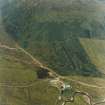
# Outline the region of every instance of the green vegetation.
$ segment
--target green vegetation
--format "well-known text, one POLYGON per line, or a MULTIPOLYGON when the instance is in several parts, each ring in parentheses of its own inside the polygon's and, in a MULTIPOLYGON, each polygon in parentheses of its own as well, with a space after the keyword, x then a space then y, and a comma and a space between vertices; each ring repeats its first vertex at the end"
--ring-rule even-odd
MULTIPOLYGON (((19 50, 13 51, 15 50, 9 50, 4 48, 0 48, 0 97, 1 103, 6 104, 25 105, 27 104, 32 105, 30 104, 39 105, 54 105, 58 96, 58 91, 57 89, 52 87, 48 88, 49 84, 48 80, 46 79, 41 79, 41 80, 37 78, 37 71, 41 69, 37 67, 31 63, 31 59, 29 62, 29 58, 24 54, 20 51, 19 50)), ((85 105, 86 105, 84 101, 83 102, 83 98, 77 97, 76 100, 77 100, 75 104, 72 105, 80 105, 80 103, 83 103, 85 105), (77 102, 78 101, 80 102, 77 102)))
MULTIPOLYGON (((16 44, 22 47, 34 57, 47 67, 51 68, 53 70, 62 77, 63 77, 65 82, 69 83, 73 88, 75 90, 84 91, 89 93, 93 97, 93 101, 100 101, 101 99, 105 99, 105 77, 102 76, 105 72, 105 65, 104 67, 105 61, 105 46, 104 48, 105 42, 105 34, 104 36, 105 30, 105 13, 104 8, 105 10, 105 4, 104 4, 98 0, 54 0, 55 1, 49 0, 6 0, 3 5, 5 6, 1 8, 2 23, 0 17, 0 44, 6 45, 12 47, 17 47, 16 44)), ((7 48, 0 47, 0 103, 12 105, 55 105, 56 99, 58 98, 59 92, 56 88, 52 87, 48 88, 49 86, 49 78, 45 77, 49 75, 42 70, 37 63, 33 62, 32 59, 19 49, 15 50, 11 50, 7 48), (45 76, 40 79, 40 74, 42 74, 45 76)), ((87 105, 83 97, 77 95, 75 103, 69 103, 66 105, 87 105)))
MULTIPOLYGON (((74 75, 95 76, 102 76, 101 72, 97 70, 96 66, 92 63, 84 49, 79 40, 79 37, 92 38, 101 38, 101 34, 103 38, 104 36, 103 32, 104 33, 102 29, 103 25, 102 21, 98 24, 99 20, 98 16, 99 16, 104 12, 100 7, 100 3, 98 8, 97 3, 93 1, 90 6, 86 1, 86 4, 87 8, 85 9, 82 3, 77 1, 73 2, 72 6, 69 2, 69 6, 63 6, 63 9, 57 5, 58 6, 54 6, 54 4, 50 1, 45 1, 43 4, 42 0, 40 3, 37 1, 31 4, 33 0, 29 3, 20 1, 15 0, 10 3, 6 1, 6 6, 2 11, 2 16, 4 25, 6 30, 19 44, 21 46, 24 48, 38 59, 44 63, 44 64, 53 69, 58 73, 64 75, 74 75), (96 33, 97 29, 100 32, 97 32, 96 33), (34 6, 35 3, 38 5, 34 6)), ((100 17, 103 18, 103 15, 100 17)))
POLYGON ((86 52, 87 54, 88 52, 88 55, 91 60, 96 66, 100 71, 101 69, 101 72, 105 73, 104 68, 105 70, 105 64, 104 66, 105 62, 105 52, 104 54, 105 50, 105 40, 93 39, 89 39, 81 38, 80 41, 86 52))
POLYGON ((55 96, 57 91, 56 90, 52 88, 52 89, 48 91, 48 93, 45 92, 47 87, 48 87, 48 82, 44 80, 39 80, 37 77, 37 71, 39 68, 34 66, 33 64, 29 64, 28 62, 25 62, 22 60, 29 61, 29 59, 23 54, 19 51, 11 51, 3 49, 0 49, 0 99, 2 104, 10 104, 21 105, 25 105, 29 103, 29 104, 40 105, 49 105, 49 101, 47 101, 51 98, 52 100, 51 105, 53 105, 54 97, 55 96), (46 97, 46 95, 49 95, 49 97, 46 97), (21 55, 21 56, 15 56, 16 55, 21 55), (23 57, 22 58, 20 57, 23 56, 24 56, 24 60, 23 57), (30 98, 30 94, 31 96, 31 101, 30 98), (29 91, 30 93, 27 92, 29 91), (49 94, 51 93, 52 95, 49 94), (4 83, 4 87, 3 85, 4 83), (43 92, 43 96, 42 94, 43 92), (40 102, 39 100, 40 98, 40 102), (43 98, 44 97, 46 98, 43 98), (43 104, 44 103, 46 104, 43 104))

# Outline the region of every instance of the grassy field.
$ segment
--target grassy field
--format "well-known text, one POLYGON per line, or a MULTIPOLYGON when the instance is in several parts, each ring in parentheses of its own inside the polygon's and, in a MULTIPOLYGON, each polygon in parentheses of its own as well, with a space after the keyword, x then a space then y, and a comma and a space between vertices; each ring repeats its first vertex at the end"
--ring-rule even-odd
MULTIPOLYGON (((26 62, 21 62, 23 59, 20 57, 22 56, 26 56, 19 51, 11 51, 4 49, 0 48, 0 99, 2 104, 25 105, 54 105, 55 102, 58 95, 58 92, 55 87, 54 89, 53 87, 48 89, 49 84, 47 79, 43 80, 38 79, 37 76, 36 72, 38 69, 39 68, 34 66, 34 65, 26 63, 26 62), (14 59, 18 59, 21 60, 21 61, 17 61, 14 59), (15 56, 15 55, 22 55, 20 56, 15 56), (14 55, 12 54, 16 54, 14 55), (30 85, 31 84, 33 85, 30 85)), ((81 98, 79 97, 76 99, 83 103, 81 98)), ((27 60, 29 61, 26 57, 26 59, 24 58, 27 61, 27 60)), ((79 102, 78 105, 80 105, 79 102)), ((75 104, 77 105, 77 103, 75 104)), ((75 105, 74 103, 73 105, 75 105)))
POLYGON ((105 72, 105 40, 94 39, 82 38, 80 40, 81 44, 84 48, 90 59, 96 66, 98 69, 99 67, 99 71, 100 69, 104 74, 105 72))
MULTIPOLYGON (((24 54, 20 51, 19 50, 15 51, 7 50, 9 49, 0 48, 0 97, 1 103, 5 104, 22 105, 55 105, 56 100, 59 94, 57 89, 53 87, 49 88, 48 89, 49 84, 48 79, 41 79, 41 80, 37 78, 37 74, 36 72, 39 68, 32 64, 30 59, 24 54), (23 61, 28 61, 31 63, 25 62, 23 61)), ((67 82, 72 85, 73 89, 75 90, 79 90, 88 92, 91 96, 93 96, 94 101, 96 101, 104 98, 104 95, 101 93, 105 92, 105 90, 99 89, 95 88, 82 85, 77 82, 78 80, 84 82, 88 84, 98 85, 99 82, 101 85, 99 86, 103 86, 101 83, 105 79, 101 79, 90 77, 92 78, 88 77, 88 78, 76 76, 75 77, 71 76, 64 78, 65 83, 66 82, 67 82), (71 80, 76 80, 75 82, 71 80), (87 82, 90 81, 91 79, 91 82, 87 82), (96 83, 97 81, 97 84, 96 83)), ((73 103, 68 103, 67 105, 88 105, 81 96, 77 96, 75 102, 73 103)))
MULTIPOLYGON (((18 46, 21 47, 26 51, 30 53, 34 57, 38 60, 44 65, 50 68, 56 72, 59 76, 63 78, 63 81, 71 85, 75 91, 77 90, 87 92, 91 95, 94 102, 97 102, 101 100, 105 99, 105 76, 102 74, 105 74, 105 38, 104 34, 105 32, 104 28, 105 14, 105 6, 102 2, 87 0, 57 0, 53 1, 49 0, 40 0, 40 2, 33 3, 35 0, 25 0, 28 2, 23 2, 23 0, 17 1, 19 0, 12 0, 11 3, 7 0, 7 2, 3 2, 5 8, 1 8, 0 27, 0 46, 2 44, 11 47, 17 48, 13 50, 6 48, 0 47, 0 105, 55 105, 56 100, 58 97, 59 93, 57 89, 53 87, 48 88, 49 84, 49 80, 52 78, 39 79, 37 73, 40 69, 39 65, 36 65, 29 56, 16 47, 18 46), (1 17, 3 21, 1 23, 1 17)), ((88 105, 82 96, 77 96, 74 103, 69 103, 66 105, 88 105)))
MULTIPOLYGON (((48 90, 51 91, 47 93, 45 92, 48 85, 48 84, 47 80, 39 80, 37 77, 36 71, 40 68, 33 66, 35 65, 30 64, 26 62, 22 62, 24 59, 29 62, 30 62, 29 59, 21 58, 21 56, 23 56, 25 55, 18 51, 11 51, 3 49, 0 48, 0 96, 1 104, 25 105, 33 105, 31 104, 38 105, 42 105, 43 103, 47 103, 45 104, 49 105, 49 102, 52 103, 53 103, 52 101, 54 101, 55 98, 53 97, 57 94, 56 93, 55 89, 48 90), (51 102, 49 101, 50 97, 52 100, 51 102), (18 56, 16 55, 21 55, 20 57, 18 56), (30 99, 31 96, 31 101, 30 99), (46 97, 47 96, 49 97, 46 97)), ((52 105, 54 104, 50 104, 52 105)))

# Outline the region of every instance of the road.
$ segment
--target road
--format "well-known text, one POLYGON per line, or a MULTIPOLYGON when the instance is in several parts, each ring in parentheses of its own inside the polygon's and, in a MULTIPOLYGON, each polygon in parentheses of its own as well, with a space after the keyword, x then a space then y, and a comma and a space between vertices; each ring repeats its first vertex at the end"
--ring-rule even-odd
MULTIPOLYGON (((55 73, 53 70, 45 66, 32 55, 28 52, 19 46, 16 45, 16 48, 12 48, 6 45, 4 45, 0 43, 0 48, 4 48, 10 50, 20 50, 30 57, 34 63, 36 65, 42 68, 47 69, 51 72, 55 73)), ((58 75, 57 75, 59 78, 69 80, 77 83, 81 85, 93 88, 104 89, 105 89, 105 87, 101 87, 96 85, 89 84, 76 80, 65 77, 58 75)), ((35 85, 36 81, 31 82, 30 84, 20 85, 22 84, 18 85, 20 84, 16 85, 9 85, 5 83, 0 83, 0 86, 3 87, 7 87, 11 88, 9 87, 22 88, 26 88, 31 87, 35 85)), ((79 92, 76 94, 80 93, 79 94, 86 96, 85 98, 87 101, 89 105, 99 105, 97 104, 105 103, 105 100, 100 101, 102 102, 92 103, 92 101, 90 97, 87 93, 83 92, 85 93, 81 92, 79 92)), ((75 96, 74 97, 75 99, 75 96)))
MULTIPOLYGON (((4 45, 0 43, 0 48, 4 48, 9 50, 20 50, 25 53, 26 55, 28 55, 32 60, 34 62, 34 64, 42 68, 47 69, 51 72, 55 74, 60 78, 62 79, 66 79, 77 83, 84 86, 91 87, 91 88, 105 89, 105 87, 102 87, 102 86, 97 86, 97 85, 88 84, 89 84, 81 81, 78 81, 78 80, 71 79, 66 77, 61 76, 55 73, 53 70, 43 65, 39 60, 36 59, 35 57, 28 52, 19 46, 20 46, 16 45, 16 48, 13 48, 6 45, 4 45)), ((1 82, 0 86, 8 86, 6 84, 2 84, 1 82)), ((31 83, 30 85, 26 86, 25 87, 32 86, 34 83, 31 83)), ((22 86, 19 86, 19 87, 22 87, 22 86)), ((18 87, 18 86, 15 86, 18 87)), ((14 86, 13 86, 14 87, 14 86)), ((24 87, 24 86, 23 87, 24 87)))
POLYGON ((17 48, 13 48, 6 45, 4 45, 0 43, 0 48, 3 48, 11 50, 17 50, 17 48))
POLYGON ((65 77, 64 78, 71 81, 72 81, 81 85, 93 88, 104 89, 105 89, 105 87, 94 85, 90 84, 80 81, 72 79, 65 77))

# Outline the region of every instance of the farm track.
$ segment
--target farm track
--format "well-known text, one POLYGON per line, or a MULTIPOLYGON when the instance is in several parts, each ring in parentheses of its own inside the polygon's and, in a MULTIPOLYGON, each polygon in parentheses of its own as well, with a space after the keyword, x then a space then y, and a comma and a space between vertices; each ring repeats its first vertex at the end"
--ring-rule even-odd
MULTIPOLYGON (((4 48, 10 50, 16 50, 14 51, 19 50, 23 52, 31 58, 35 65, 38 64, 36 65, 42 68, 47 69, 55 74, 56 74, 53 70, 45 66, 39 61, 28 52, 22 48, 20 46, 16 45, 16 48, 12 48, 6 45, 2 45, 0 42, 0 48, 4 48)), ((104 89, 105 89, 105 87, 98 86, 96 85, 88 84, 84 82, 78 81, 79 80, 69 79, 69 78, 57 75, 59 78, 66 79, 77 83, 81 85, 93 88, 104 89)), ((10 86, 6 84, 2 83, 0 83, 0 86, 15 87, 28 87, 33 86, 35 82, 30 83, 29 85, 19 86, 10 86)))
MULTIPOLYGON (((22 48, 17 45, 16 44, 17 47, 16 48, 12 48, 6 45, 2 45, 0 42, 0 48, 4 48, 10 50, 16 50, 14 51, 19 50, 23 52, 24 52, 24 54, 28 55, 32 60, 34 63, 36 65, 42 68, 47 69, 51 72, 55 73, 56 74, 54 71, 49 68, 45 66, 33 56, 28 52, 22 48)), ((23 86, 21 82, 21 84, 15 85, 17 84, 13 85, 10 85, 6 83, 0 83, 0 87, 16 88, 29 88, 33 86, 35 86, 35 84, 37 80, 35 81, 33 81, 29 84, 22 83, 24 84, 23 86)), ((57 75, 59 78, 69 80, 84 86, 88 87, 101 89, 105 89, 105 87, 102 87, 95 85, 88 84, 77 80, 69 79, 69 78, 57 75)), ((92 103, 91 95, 90 97, 87 93, 83 92, 85 93, 81 92, 79 92, 76 94, 80 93, 78 94, 83 95, 87 97, 87 99, 85 100, 87 100, 89 105, 97 105, 103 103, 105 103, 105 100, 101 101, 102 102, 92 103)), ((22 62, 24 62, 23 60, 22 62)), ((75 99, 75 96, 74 97, 75 99)), ((74 99, 73 100, 74 102, 74 99)))

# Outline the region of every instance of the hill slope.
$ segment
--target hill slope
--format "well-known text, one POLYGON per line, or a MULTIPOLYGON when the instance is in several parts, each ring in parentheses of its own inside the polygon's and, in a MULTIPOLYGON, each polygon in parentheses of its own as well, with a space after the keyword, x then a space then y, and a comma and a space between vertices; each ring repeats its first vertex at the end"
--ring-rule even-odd
MULTIPOLYGON (((53 87, 48 88, 49 86, 49 81, 53 79, 57 76, 65 83, 71 84, 73 91, 81 91, 88 92, 91 97, 93 102, 98 102, 105 99, 105 79, 102 75, 105 73, 104 60, 104 40, 105 36, 104 24, 105 17, 104 15, 105 5, 102 1, 98 0, 64 0, 66 1, 60 0, 53 1, 49 0, 19 0, 3 0, 2 4, 0 22, 0 39, 0 101, 2 104, 25 105, 55 105, 56 100, 60 94, 59 94, 57 89, 53 87), (51 76, 42 71, 49 72, 50 69, 51 76)), ((66 105, 88 105, 85 100, 88 100, 81 96, 77 96, 73 103, 69 103, 66 105)))
POLYGON ((101 72, 98 71, 96 67, 91 61, 86 53, 79 40, 79 37, 92 38, 100 38, 98 39, 104 38, 104 3, 93 0, 94 1, 87 1, 75 0, 70 2, 67 0, 65 2, 61 1, 52 2, 51 0, 39 1, 35 1, 31 0, 29 4, 29 0, 17 2, 19 1, 15 0, 12 0, 14 1, 4 3, 4 7, 2 7, 2 16, 4 25, 7 32, 8 33, 17 41, 17 43, 28 51, 38 59, 48 66, 49 67, 53 68, 56 72, 61 74, 64 75, 74 75, 95 76, 101 76, 101 72))

